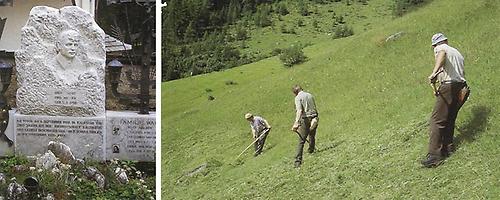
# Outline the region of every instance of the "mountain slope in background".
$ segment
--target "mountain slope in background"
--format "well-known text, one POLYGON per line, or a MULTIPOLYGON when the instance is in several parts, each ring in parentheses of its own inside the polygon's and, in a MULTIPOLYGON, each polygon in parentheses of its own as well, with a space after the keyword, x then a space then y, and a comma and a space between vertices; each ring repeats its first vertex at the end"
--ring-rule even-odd
POLYGON ((162 197, 168 199, 298 199, 302 197, 326 199, 395 199, 453 199, 500 198, 500 170, 499 127, 500 89, 497 85, 500 80, 498 75, 500 47, 499 31, 500 7, 494 0, 441 0, 430 3, 418 10, 365 33, 338 40, 325 40, 304 50, 309 61, 289 69, 283 67, 276 57, 224 71, 169 82, 162 84, 162 197), (449 39, 450 45, 460 50, 466 59, 466 78, 472 89, 471 97, 459 113, 455 138, 458 149, 443 165, 433 169, 421 168, 419 162, 426 153, 428 141, 428 119, 435 99, 426 80, 432 69, 434 60, 429 38, 436 32, 444 32, 449 39), (298 137, 290 130, 294 116, 293 94, 290 87, 295 84, 300 84, 315 96, 320 114, 320 121, 317 138, 319 153, 305 155, 303 166, 295 170, 292 164, 298 137), (254 159, 249 152, 236 161, 237 155, 252 141, 248 124, 242 117, 247 111, 265 117, 273 126, 262 155, 254 159), (401 38, 385 43, 385 37, 398 32, 403 32, 401 38), (210 95, 215 100, 207 100, 210 95))

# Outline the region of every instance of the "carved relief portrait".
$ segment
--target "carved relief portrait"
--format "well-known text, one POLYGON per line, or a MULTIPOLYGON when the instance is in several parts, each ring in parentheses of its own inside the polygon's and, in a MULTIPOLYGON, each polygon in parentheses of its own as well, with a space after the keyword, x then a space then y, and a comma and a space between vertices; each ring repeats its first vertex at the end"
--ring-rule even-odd
POLYGON ((80 52, 79 51, 81 44, 80 35, 77 31, 73 30, 65 30, 59 34, 56 42, 57 54, 54 58, 50 64, 51 64, 55 71, 57 78, 64 83, 69 85, 73 84, 79 80, 79 79, 88 78, 88 76, 96 76, 96 72, 84 64, 79 57, 80 52))
POLYGON ((16 95, 16 102, 19 113, 27 115, 72 116, 101 116, 105 114, 105 64, 106 56, 104 40, 105 33, 96 23, 90 14, 77 6, 70 6, 59 9, 43 6, 32 7, 27 23, 21 30, 21 48, 15 52, 18 89, 16 95))

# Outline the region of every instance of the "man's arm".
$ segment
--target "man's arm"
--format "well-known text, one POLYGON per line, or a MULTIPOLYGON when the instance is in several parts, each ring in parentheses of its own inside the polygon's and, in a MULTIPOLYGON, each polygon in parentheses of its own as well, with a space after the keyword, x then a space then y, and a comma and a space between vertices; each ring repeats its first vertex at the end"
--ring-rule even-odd
POLYGON ((271 129, 271 127, 269 123, 267 122, 268 121, 262 118, 262 120, 264 124, 267 129, 271 129))
POLYGON ((254 139, 257 138, 256 133, 253 127, 251 127, 251 131, 254 139))
POLYGON ((446 53, 444 50, 440 50, 436 56, 436 60, 434 68, 431 74, 428 78, 430 82, 430 83, 434 83, 436 80, 436 76, 437 78, 438 73, 443 66, 444 66, 446 53))
POLYGON ((299 99, 295 99, 296 113, 296 115, 293 127, 292 128, 293 131, 296 131, 298 128, 300 124, 299 123, 300 118, 303 111, 302 108, 302 106, 299 99))

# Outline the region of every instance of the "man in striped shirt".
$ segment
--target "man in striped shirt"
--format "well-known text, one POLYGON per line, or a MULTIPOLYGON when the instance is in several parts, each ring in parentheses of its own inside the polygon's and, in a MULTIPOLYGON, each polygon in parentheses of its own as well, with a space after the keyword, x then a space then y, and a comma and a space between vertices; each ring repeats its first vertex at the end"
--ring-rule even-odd
POLYGON ((259 116, 254 116, 250 113, 245 114, 245 118, 248 122, 249 121, 252 133, 254 140, 259 140, 254 143, 255 151, 254 157, 255 156, 257 156, 261 154, 264 144, 271 127, 267 121, 263 118, 259 116))

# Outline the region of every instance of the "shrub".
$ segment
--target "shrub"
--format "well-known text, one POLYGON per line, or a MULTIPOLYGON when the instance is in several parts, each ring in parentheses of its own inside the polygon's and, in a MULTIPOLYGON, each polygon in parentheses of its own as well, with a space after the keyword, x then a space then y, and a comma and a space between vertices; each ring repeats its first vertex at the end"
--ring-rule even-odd
POLYGON ((301 27, 305 26, 304 22, 300 17, 297 21, 297 25, 300 27, 301 27))
POLYGON ((276 9, 279 14, 284 16, 285 15, 289 14, 289 12, 285 4, 286 3, 280 3, 278 4, 276 9))
POLYGON ((280 29, 281 33, 288 34, 296 34, 296 32, 294 28, 293 27, 289 29, 288 29, 286 25, 284 25, 284 24, 280 26, 280 29))
POLYGON ((254 19, 255 25, 259 27, 264 27, 272 25, 270 9, 270 7, 266 5, 261 5, 263 6, 260 6, 255 14, 254 19))
POLYGON ((344 17, 341 15, 337 17, 335 14, 335 12, 333 16, 334 22, 334 27, 338 25, 345 24, 346 22, 344 21, 344 17))
POLYGON ((272 50, 271 54, 274 56, 276 56, 282 53, 282 49, 278 48, 276 48, 272 50))
POLYGON ((413 8, 414 8, 426 2, 424 1, 426 0, 394 0, 393 10, 393 14, 396 16, 401 16, 413 8))
POLYGON ((298 7, 299 11, 299 13, 303 16, 308 16, 309 14, 309 12, 308 7, 306 3, 303 2, 305 1, 299 1, 298 7))
POLYGON ((244 40, 248 38, 248 33, 246 29, 241 27, 238 27, 236 31, 236 34, 235 35, 237 40, 244 40))
POLYGON ((238 83, 234 81, 230 80, 226 81, 225 80, 225 85, 237 85, 238 83))
POLYGON ((301 63, 305 61, 306 57, 300 46, 293 46, 289 48, 287 48, 282 50, 280 57, 279 56, 280 59, 286 67, 290 67, 296 64, 297 64, 301 63))
POLYGON ((368 5, 368 0, 358 0, 358 2, 362 3, 362 5, 368 5))
POLYGON ((350 36, 354 34, 352 28, 347 25, 343 24, 342 24, 333 28, 334 38, 341 38, 350 36))
POLYGON ((313 28, 315 28, 315 30, 319 30, 320 26, 319 28, 319 23, 315 18, 312 23, 313 28))

